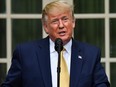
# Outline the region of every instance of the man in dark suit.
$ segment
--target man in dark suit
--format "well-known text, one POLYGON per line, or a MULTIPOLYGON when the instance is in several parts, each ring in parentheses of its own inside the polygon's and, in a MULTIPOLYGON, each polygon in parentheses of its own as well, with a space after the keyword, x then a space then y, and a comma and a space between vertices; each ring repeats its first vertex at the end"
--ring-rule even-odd
POLYGON ((84 43, 79 42, 73 39, 72 36, 73 30, 75 26, 75 20, 73 12, 73 8, 68 3, 61 1, 55 1, 46 5, 42 13, 42 20, 45 31, 48 35, 49 36, 45 38, 37 41, 23 44, 17 46, 13 54, 12 63, 5 81, 4 82, 1 86, 2 87, 57 87, 57 69, 58 55, 54 48, 54 43, 56 39, 56 38, 60 38, 63 42, 63 46, 65 49, 64 55, 68 70, 70 80, 68 84, 69 84, 69 87, 110 87, 106 74, 100 62, 101 55, 100 54, 100 50, 97 48, 84 43))

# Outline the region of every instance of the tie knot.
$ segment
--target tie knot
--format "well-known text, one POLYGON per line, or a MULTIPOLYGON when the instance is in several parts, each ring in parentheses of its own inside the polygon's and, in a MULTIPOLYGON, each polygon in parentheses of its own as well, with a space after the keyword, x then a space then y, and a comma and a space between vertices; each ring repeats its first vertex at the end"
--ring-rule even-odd
POLYGON ((66 51, 66 50, 63 46, 63 50, 61 51, 66 51))
POLYGON ((63 54, 66 50, 63 46, 63 50, 61 52, 62 56, 63 54))

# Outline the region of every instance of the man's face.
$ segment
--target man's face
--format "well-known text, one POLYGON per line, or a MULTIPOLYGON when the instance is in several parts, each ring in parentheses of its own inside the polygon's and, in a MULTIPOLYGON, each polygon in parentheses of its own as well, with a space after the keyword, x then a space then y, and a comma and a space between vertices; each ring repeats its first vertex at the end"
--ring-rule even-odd
POLYGON ((75 22, 73 17, 72 16, 71 12, 69 11, 61 12, 58 10, 54 10, 48 14, 47 17, 47 21, 44 25, 45 32, 46 31, 49 35, 49 36, 54 42, 56 38, 61 38, 63 40, 63 44, 65 44, 71 39, 74 27, 75 27, 75 22))

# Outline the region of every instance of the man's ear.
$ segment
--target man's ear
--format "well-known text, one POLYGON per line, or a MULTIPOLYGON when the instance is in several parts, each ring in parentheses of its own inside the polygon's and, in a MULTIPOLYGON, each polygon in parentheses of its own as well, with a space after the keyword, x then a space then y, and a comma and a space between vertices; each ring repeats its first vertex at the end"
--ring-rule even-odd
POLYGON ((75 28, 75 17, 72 21, 73 25, 73 28, 75 28))
POLYGON ((47 25, 46 23, 43 23, 44 31, 45 29, 46 34, 48 34, 48 30, 47 25))

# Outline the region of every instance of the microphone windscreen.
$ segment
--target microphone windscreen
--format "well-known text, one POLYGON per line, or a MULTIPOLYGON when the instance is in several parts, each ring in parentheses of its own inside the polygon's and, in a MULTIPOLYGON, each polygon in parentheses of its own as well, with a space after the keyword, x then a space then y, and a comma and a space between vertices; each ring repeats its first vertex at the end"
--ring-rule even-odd
POLYGON ((63 50, 63 43, 62 39, 58 38, 55 40, 55 50, 59 52, 63 50))

